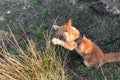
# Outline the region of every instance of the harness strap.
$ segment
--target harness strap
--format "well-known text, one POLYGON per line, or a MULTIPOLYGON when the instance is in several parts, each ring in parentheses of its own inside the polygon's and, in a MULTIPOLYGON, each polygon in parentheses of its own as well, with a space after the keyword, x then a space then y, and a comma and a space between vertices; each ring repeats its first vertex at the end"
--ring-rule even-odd
POLYGON ((78 45, 81 44, 81 41, 84 35, 83 34, 79 34, 81 35, 76 39, 74 40, 78 45))

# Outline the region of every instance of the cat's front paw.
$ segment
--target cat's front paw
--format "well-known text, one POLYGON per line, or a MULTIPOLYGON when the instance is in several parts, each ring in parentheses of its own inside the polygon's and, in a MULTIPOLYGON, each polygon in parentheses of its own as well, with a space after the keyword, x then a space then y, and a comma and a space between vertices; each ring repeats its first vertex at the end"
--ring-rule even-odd
POLYGON ((58 38, 54 38, 53 37, 52 42, 54 45, 59 44, 59 39, 58 38))

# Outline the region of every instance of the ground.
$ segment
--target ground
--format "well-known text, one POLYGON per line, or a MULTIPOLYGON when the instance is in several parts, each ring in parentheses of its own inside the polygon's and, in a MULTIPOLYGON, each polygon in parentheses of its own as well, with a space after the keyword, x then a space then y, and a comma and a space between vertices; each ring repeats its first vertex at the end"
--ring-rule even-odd
MULTIPOLYGON (((53 24, 63 25, 69 20, 67 19, 72 19, 73 26, 80 30, 81 33, 84 34, 98 45, 100 46, 100 47, 105 53, 113 51, 116 52, 120 51, 120 17, 119 12, 120 6, 119 4, 120 2, 116 0, 99 0, 103 3, 99 5, 103 5, 105 4, 111 7, 109 10, 102 10, 105 8, 104 6, 100 7, 96 5, 98 0, 92 0, 94 1, 88 0, 76 0, 75 2, 71 0, 70 1, 62 0, 64 1, 56 0, 42 0, 38 2, 37 0, 31 1, 19 0, 15 0, 11 2, 9 1, 11 0, 1 0, 0 3, 0 29, 2 33, 2 31, 9 32, 8 28, 9 26, 14 33, 17 38, 19 43, 24 44, 21 40, 21 36, 23 36, 23 32, 21 31, 21 27, 22 27, 30 38, 31 38, 41 46, 45 46, 44 43, 45 43, 44 39, 43 39, 48 32, 51 28, 53 24), (116 15, 113 10, 118 11, 116 15)), ((120 78, 120 73, 119 62, 117 63, 108 63, 102 66, 102 68, 97 69, 93 69, 85 67, 82 63, 81 61, 81 57, 74 51, 70 52, 68 50, 69 55, 68 56, 68 60, 70 60, 66 67, 66 73, 70 76, 72 76, 72 80, 119 80, 120 78)))

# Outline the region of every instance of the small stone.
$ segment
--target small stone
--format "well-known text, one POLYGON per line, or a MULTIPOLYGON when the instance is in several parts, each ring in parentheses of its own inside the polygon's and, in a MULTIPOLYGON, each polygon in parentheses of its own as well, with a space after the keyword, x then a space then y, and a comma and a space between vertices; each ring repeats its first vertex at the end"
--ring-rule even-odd
POLYGON ((10 14, 11 13, 10 9, 8 12, 7 10, 7 14, 10 14))
POLYGON ((25 6, 21 9, 26 10, 27 8, 25 6))

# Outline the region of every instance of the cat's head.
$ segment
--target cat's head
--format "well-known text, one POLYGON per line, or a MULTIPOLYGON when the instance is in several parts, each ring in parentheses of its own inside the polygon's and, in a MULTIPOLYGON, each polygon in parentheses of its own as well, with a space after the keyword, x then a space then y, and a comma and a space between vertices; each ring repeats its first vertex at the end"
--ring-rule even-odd
POLYGON ((58 31, 59 34, 63 36, 66 41, 73 41, 78 38, 80 34, 79 30, 76 29, 76 28, 72 26, 71 19, 66 23, 66 24, 62 26, 54 25, 53 26, 54 29, 58 31))
POLYGON ((85 36, 84 35, 81 39, 81 42, 78 46, 80 53, 87 54, 88 54, 92 51, 93 47, 93 42, 85 36))

